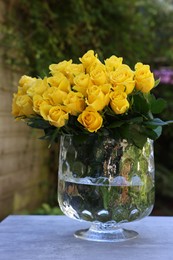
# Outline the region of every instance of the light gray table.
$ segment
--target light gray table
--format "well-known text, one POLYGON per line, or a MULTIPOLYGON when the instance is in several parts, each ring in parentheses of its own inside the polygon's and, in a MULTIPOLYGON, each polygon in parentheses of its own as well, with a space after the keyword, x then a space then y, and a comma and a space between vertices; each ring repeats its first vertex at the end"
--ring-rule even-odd
POLYGON ((140 221, 127 224, 124 226, 127 228, 136 230, 140 235, 136 238, 125 242, 115 243, 107 243, 86 241, 78 239, 73 236, 74 231, 79 229, 88 227, 89 223, 76 221, 64 216, 10 216, 0 223, 0 260, 65 260, 105 260, 112 259, 122 260, 126 259, 131 260, 173 260, 173 217, 148 217, 140 221))

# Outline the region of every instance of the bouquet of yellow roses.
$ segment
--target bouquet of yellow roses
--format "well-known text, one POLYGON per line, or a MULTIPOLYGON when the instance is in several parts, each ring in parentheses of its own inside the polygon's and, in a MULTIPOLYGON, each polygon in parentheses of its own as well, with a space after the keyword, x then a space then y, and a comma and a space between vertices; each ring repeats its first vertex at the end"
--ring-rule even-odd
POLYGON ((159 83, 159 79, 155 81, 153 73, 150 70, 150 66, 138 62, 133 71, 128 65, 123 63, 123 58, 114 56, 114 55, 102 62, 100 60, 93 50, 89 50, 79 59, 81 63, 77 64, 73 63, 72 60, 60 62, 49 66, 50 72, 50 76, 42 78, 37 78, 24 75, 20 79, 17 93, 14 94, 12 108, 12 113, 15 118, 23 120, 31 127, 43 129, 45 134, 42 138, 51 140, 51 142, 56 141, 59 135, 68 134, 90 134, 105 135, 110 134, 115 137, 129 140, 139 147, 142 147, 148 138, 156 139, 161 135, 162 126, 170 122, 165 122, 158 118, 154 118, 153 114, 159 114, 165 107, 165 102, 162 98, 157 98, 149 92, 159 83))

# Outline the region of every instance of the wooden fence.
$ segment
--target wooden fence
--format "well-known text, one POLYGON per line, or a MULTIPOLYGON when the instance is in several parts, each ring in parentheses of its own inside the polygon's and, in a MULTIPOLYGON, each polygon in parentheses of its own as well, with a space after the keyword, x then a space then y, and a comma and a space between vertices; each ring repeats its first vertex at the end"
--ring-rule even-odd
MULTIPOLYGON (((37 139, 39 133, 34 132, 22 122, 15 122, 11 114, 11 107, 13 92, 16 92, 17 88, 17 83, 22 73, 18 71, 14 71, 9 67, 7 67, 3 59, 3 50, 1 47, 0 52, 0 220, 10 214, 17 214, 27 210, 28 211, 33 210, 41 204, 41 202, 46 201, 49 190, 49 168, 48 164, 49 158, 49 151, 46 143, 37 139)), ((1 23, 5 12, 5 1, 0 1, 0 21, 1 23)))

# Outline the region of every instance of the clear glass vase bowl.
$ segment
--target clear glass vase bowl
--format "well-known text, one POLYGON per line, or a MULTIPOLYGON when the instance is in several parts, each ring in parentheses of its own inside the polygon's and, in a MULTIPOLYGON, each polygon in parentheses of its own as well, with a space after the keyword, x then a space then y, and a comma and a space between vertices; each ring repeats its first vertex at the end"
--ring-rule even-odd
POLYGON ((114 242, 124 241, 135 237, 139 234, 135 231, 123 229, 122 224, 142 219, 150 214, 153 208, 154 202, 154 164, 153 143, 149 138, 142 149, 139 148, 125 140, 117 140, 109 136, 101 137, 95 134, 92 135, 82 135, 70 136, 72 135, 61 136, 59 160, 58 189, 58 199, 59 205, 64 214, 71 218, 78 220, 82 220, 90 222, 91 226, 89 229, 76 231, 75 236, 79 238, 93 241, 114 242))

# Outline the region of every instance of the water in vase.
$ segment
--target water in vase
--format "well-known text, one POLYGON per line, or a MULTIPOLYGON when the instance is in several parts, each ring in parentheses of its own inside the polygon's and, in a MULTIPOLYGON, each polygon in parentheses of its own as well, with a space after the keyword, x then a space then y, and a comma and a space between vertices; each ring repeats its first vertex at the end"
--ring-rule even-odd
POLYGON ((124 222, 130 222, 135 220, 140 219, 150 214, 152 210, 154 202, 154 185, 152 180, 149 175, 143 180, 136 175, 132 178, 131 182, 126 182, 121 176, 117 177, 112 180, 108 180, 107 178, 100 178, 96 179, 88 178, 82 178, 75 180, 59 178, 59 188, 58 192, 59 204, 62 211, 69 217, 81 220, 105 222, 114 221, 117 223, 124 222))

